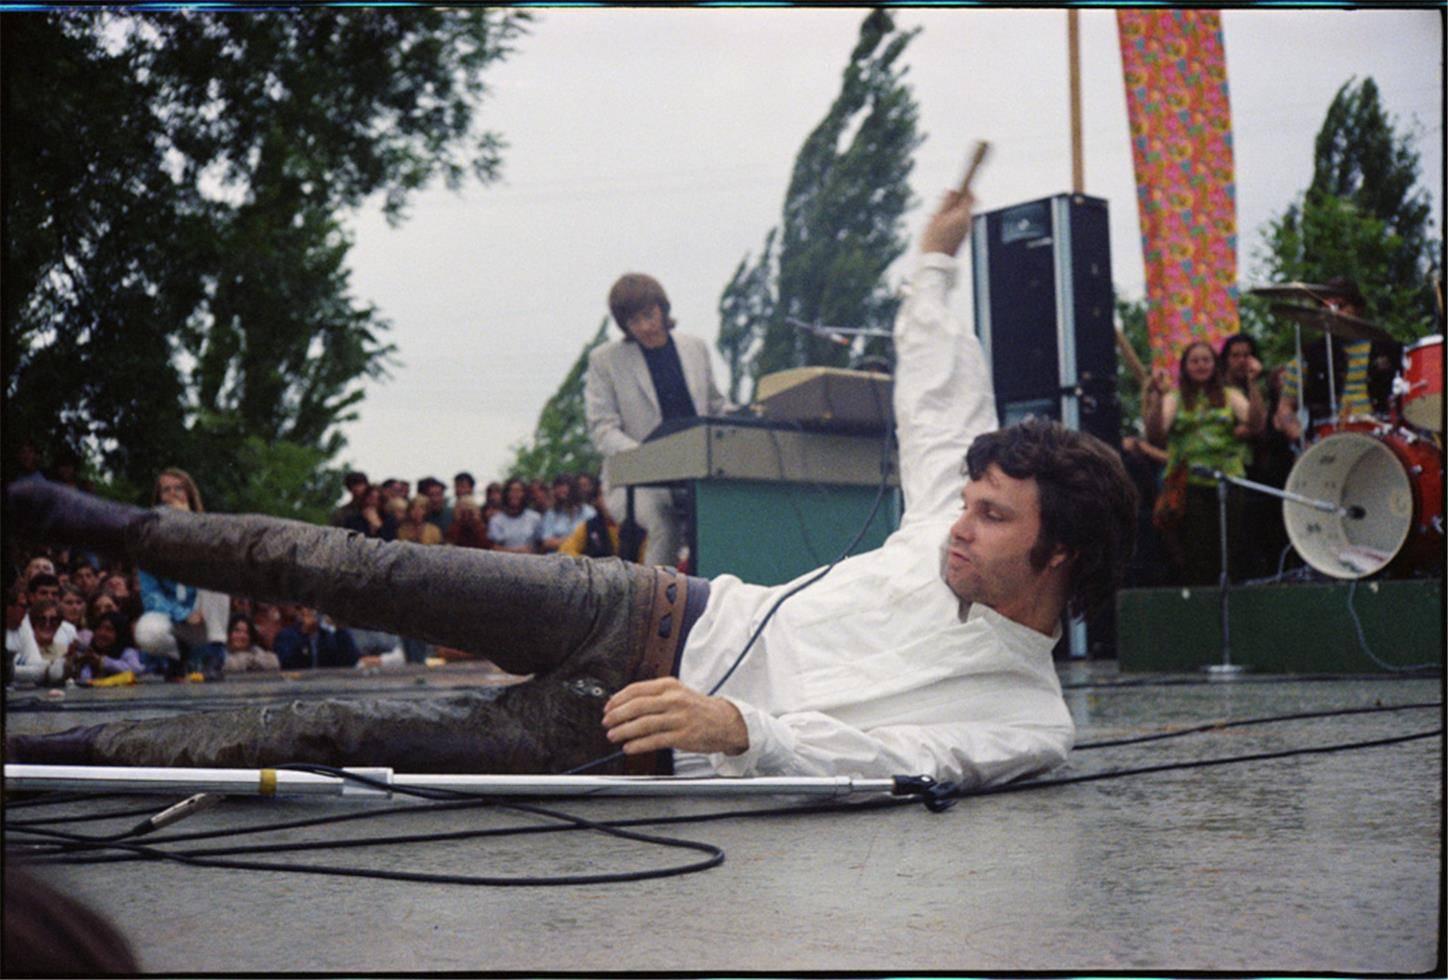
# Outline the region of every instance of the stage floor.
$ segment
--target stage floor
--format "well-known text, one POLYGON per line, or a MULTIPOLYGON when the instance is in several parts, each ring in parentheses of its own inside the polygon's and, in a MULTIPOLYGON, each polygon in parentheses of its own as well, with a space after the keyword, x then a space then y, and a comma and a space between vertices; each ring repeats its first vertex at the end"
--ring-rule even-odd
MULTIPOLYGON (((144 971, 168 974, 203 972, 638 971, 1108 972, 1419 973, 1442 969, 1442 849, 1444 758, 1441 735, 1378 747, 1130 776, 963 800, 943 814, 916 805, 856 812, 737 818, 641 829, 717 845, 728 854, 722 866, 690 875, 631 883, 564 887, 478 887, 136 862, 34 868, 35 874, 107 914, 129 939, 144 971)), ((1108 662, 1061 667, 1080 744, 1228 720, 1416 704, 1430 707, 1271 722, 1115 747, 1080 748, 1053 777, 1364 741, 1442 729, 1442 679, 1249 677, 1210 684, 1197 674, 1125 676, 1108 662)), ((68 692, 58 703, 31 689, 7 692, 6 730, 25 733, 253 699, 375 694, 410 697, 491 680, 461 664, 424 672, 365 677, 326 671, 295 681, 270 679, 68 692)), ((399 869, 434 874, 541 876, 650 868, 696 860, 699 856, 580 832, 397 843, 248 857, 273 862, 399 869)), ((232 828, 222 844, 341 840, 546 824, 540 817, 499 810, 417 810, 339 824, 248 834, 247 827, 290 819, 381 810, 382 802, 233 799, 164 831, 166 835, 232 828)), ((587 819, 629 819, 756 809, 789 801, 595 799, 548 804, 587 819)), ((36 807, 7 806, 7 820, 106 812, 154 802, 131 796, 36 807)), ((81 834, 114 833, 138 817, 62 825, 81 834)))

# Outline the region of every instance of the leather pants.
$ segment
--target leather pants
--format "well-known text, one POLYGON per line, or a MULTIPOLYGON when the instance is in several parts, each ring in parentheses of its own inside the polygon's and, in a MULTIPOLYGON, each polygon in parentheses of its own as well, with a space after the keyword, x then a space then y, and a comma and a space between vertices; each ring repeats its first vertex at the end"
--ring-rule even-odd
MULTIPOLYGON (((127 550, 143 568, 165 577, 230 594, 302 602, 349 624, 397 633, 481 654, 514 674, 535 674, 535 679, 500 692, 482 691, 429 699, 329 699, 106 724, 85 731, 84 762, 140 766, 255 767, 297 762, 394 768, 413 772, 561 772, 613 752, 601 725, 602 705, 615 691, 637 679, 655 600, 657 576, 668 572, 615 559, 529 556, 370 539, 351 531, 250 515, 192 514, 177 512, 151 512, 127 528, 127 550)), ((40 738, 12 741, 19 761, 44 761, 40 738)), ((623 771, 622 760, 594 772, 623 771)))

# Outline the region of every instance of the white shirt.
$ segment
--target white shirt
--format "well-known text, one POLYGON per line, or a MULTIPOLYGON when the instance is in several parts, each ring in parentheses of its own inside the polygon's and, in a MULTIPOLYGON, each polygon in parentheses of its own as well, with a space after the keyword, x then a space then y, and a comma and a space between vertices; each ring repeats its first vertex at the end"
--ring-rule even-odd
POLYGON ((46 680, 54 682, 64 679, 65 664, 64 657, 78 634, 72 623, 62 621, 49 648, 42 649, 36 639, 27 613, 17 631, 20 650, 15 654, 13 676, 16 681, 42 682, 46 680))
MULTIPOLYGON (((748 729, 750 747, 740 756, 676 753, 676 772, 693 775, 709 768, 722 775, 929 775, 969 787, 998 783, 1051 767, 1066 758, 1075 734, 1050 654, 1058 635, 1049 637, 977 604, 966 611, 940 575, 949 529, 960 513, 964 455, 974 436, 998 427, 990 378, 978 340, 947 313, 946 297, 955 280, 955 261, 944 254, 923 255, 895 325, 897 371, 894 391, 905 515, 901 525, 877 550, 843 561, 823 579, 784 602, 737 670, 717 693, 737 706, 748 729)), ((727 575, 712 579, 708 605, 689 635, 681 662, 680 681, 706 693, 727 670, 776 599, 797 583, 764 588, 727 575)))

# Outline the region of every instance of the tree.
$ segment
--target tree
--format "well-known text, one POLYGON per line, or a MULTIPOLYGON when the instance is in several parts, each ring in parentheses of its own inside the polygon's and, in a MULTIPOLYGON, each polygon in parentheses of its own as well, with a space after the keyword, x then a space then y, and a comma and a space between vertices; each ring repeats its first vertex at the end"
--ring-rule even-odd
POLYGON ((545 404, 531 439, 514 447, 515 456, 508 473, 527 479, 549 479, 560 473, 598 473, 603 459, 594 448, 587 429, 584 405, 584 382, 590 353, 607 340, 610 319, 605 315, 592 339, 586 343, 561 385, 545 404))
MULTIPOLYGON (((901 215, 913 203, 908 185, 913 155, 924 137, 917 133, 918 108, 896 62, 918 30, 897 31, 890 15, 878 8, 865 18, 844 73, 840 94, 798 152, 784 203, 781 226, 769 232, 760 256, 751 264, 746 254, 721 296, 718 347, 730 368, 730 399, 739 400, 743 380, 803 364, 842 365, 848 354, 839 346, 796 329, 789 320, 840 326, 888 325, 899 302, 883 280, 887 269, 907 248, 901 215)), ((883 354, 883 344, 874 340, 866 353, 883 354)))
MULTIPOLYGON (((1316 140, 1313 179, 1307 190, 1264 228, 1265 250, 1259 253, 1257 278, 1267 282, 1300 281, 1320 283, 1333 276, 1348 275, 1358 282, 1368 302, 1368 316, 1402 341, 1432 332, 1436 309, 1430 277, 1441 270, 1440 244, 1429 236, 1431 208, 1426 190, 1419 186, 1419 156, 1382 108, 1375 83, 1369 77, 1360 83, 1346 82, 1334 96, 1316 140)), ((1262 341, 1269 363, 1291 357, 1294 332, 1273 320, 1266 304, 1251 296, 1243 300, 1244 325, 1262 341)))
POLYGON ((529 15, 485 10, 309 9, 234 16, 199 12, 127 14, 101 10, 9 15, 2 21, 5 205, 3 294, 6 430, 84 455, 104 486, 147 487, 159 467, 181 464, 201 479, 218 510, 240 506, 294 516, 331 501, 336 484, 303 471, 302 459, 321 469, 344 447, 337 426, 353 417, 363 378, 384 376, 392 349, 383 339, 388 323, 350 295, 345 260, 351 245, 338 216, 377 195, 390 221, 402 220, 409 194, 439 176, 454 188, 470 173, 487 182, 499 171, 502 141, 474 125, 486 67, 508 54, 529 15))
MULTIPOLYGON (((1122 331, 1143 365, 1151 365, 1151 348, 1148 327, 1148 303, 1146 299, 1123 299, 1118 289, 1115 302, 1116 317, 1122 331)), ((1116 390, 1120 408, 1121 435, 1143 435, 1144 429, 1139 427, 1142 421, 1142 384, 1132 373, 1124 357, 1118 357, 1116 390)))

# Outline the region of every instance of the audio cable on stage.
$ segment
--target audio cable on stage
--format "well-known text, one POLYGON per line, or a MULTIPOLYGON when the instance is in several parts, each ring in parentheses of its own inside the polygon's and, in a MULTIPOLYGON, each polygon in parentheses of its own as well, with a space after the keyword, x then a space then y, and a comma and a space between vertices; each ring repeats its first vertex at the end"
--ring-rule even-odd
MULTIPOLYGON (((724 850, 702 842, 642 833, 630 828, 731 819, 834 813, 858 813, 922 802, 937 812, 962 799, 1047 789, 1134 776, 1378 748, 1442 736, 1440 728, 1372 739, 1023 780, 983 789, 962 790, 945 784, 921 798, 883 797, 854 802, 811 803, 596 821, 547 808, 450 790, 386 788, 420 798, 425 803, 376 806, 357 812, 206 831, 149 836, 147 844, 136 841, 136 828, 119 835, 89 836, 42 826, 35 820, 6 821, 7 857, 34 863, 90 864, 132 860, 163 860, 214 868, 349 876, 439 884, 503 886, 556 886, 644 880, 693 873, 722 864, 724 850), (699 851, 706 856, 696 861, 659 868, 580 875, 491 876, 425 873, 393 868, 366 868, 243 859, 239 855, 265 855, 576 831, 590 830, 640 843, 699 851), (421 834, 378 835, 278 844, 231 844, 239 836, 392 816, 476 808, 497 809, 546 818, 552 822, 421 834), (226 846, 180 850, 162 845, 188 844, 215 839, 227 839, 226 846)), ((1078 751, 1283 721, 1443 707, 1440 702, 1339 709, 1217 722, 1132 738, 1082 743, 1078 751)), ((299 766, 290 768, 341 776, 365 784, 383 785, 360 774, 318 766, 299 766)), ((75 800, 74 794, 55 794, 57 803, 75 800)), ((115 813, 119 817, 135 815, 146 810, 115 813)))

